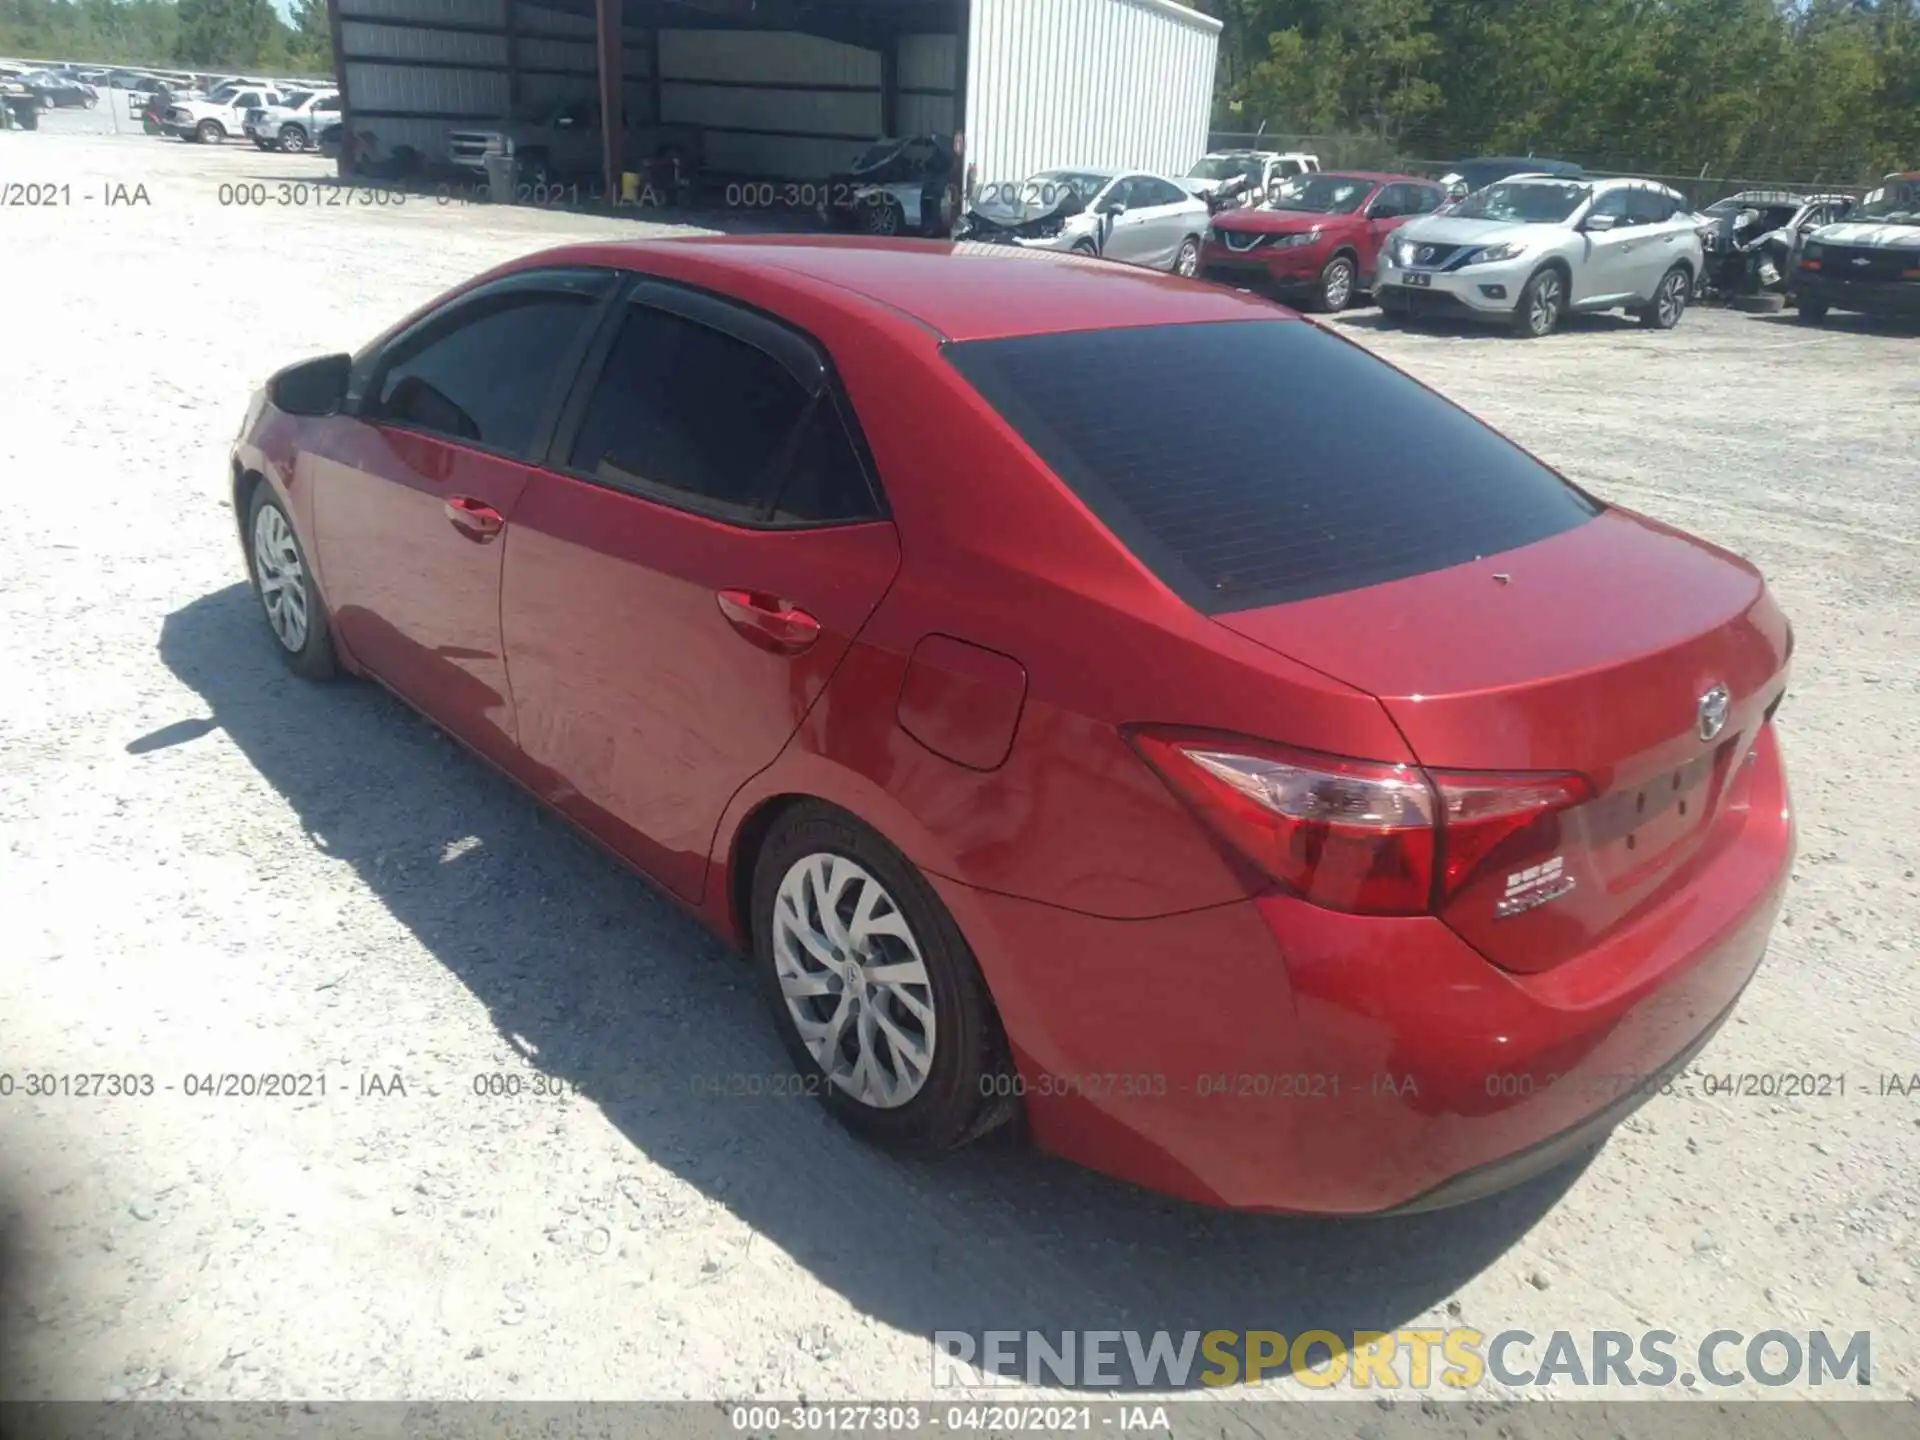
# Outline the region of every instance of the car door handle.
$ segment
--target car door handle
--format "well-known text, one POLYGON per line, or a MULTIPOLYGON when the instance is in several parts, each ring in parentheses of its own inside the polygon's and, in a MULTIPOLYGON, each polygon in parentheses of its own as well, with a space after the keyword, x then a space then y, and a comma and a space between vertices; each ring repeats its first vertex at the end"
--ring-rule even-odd
POLYGON ((444 513, 455 529, 465 537, 478 543, 485 543, 499 534, 505 526, 504 517, 493 507, 468 497, 454 496, 444 501, 444 513))
POLYGON ((785 600, 768 593, 741 589, 726 589, 718 592, 717 599, 722 615, 749 642, 772 653, 792 655, 806 651, 819 637, 822 626, 816 618, 785 600))

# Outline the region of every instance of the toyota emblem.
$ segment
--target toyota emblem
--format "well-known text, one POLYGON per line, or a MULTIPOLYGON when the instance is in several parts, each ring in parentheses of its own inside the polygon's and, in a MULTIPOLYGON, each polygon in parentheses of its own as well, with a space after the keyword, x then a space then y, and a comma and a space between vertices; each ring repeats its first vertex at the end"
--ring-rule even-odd
POLYGON ((1725 685, 1717 684, 1700 697, 1697 708, 1697 733, 1702 742, 1711 742, 1723 731, 1730 712, 1730 693, 1725 685))

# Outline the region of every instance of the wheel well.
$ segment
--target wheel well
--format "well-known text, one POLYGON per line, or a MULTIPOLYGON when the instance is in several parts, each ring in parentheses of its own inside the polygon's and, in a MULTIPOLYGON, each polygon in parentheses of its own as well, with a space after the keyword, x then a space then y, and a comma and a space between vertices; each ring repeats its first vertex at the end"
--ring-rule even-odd
POLYGON ((744 819, 736 832, 731 849, 729 906, 735 929, 742 942, 741 948, 750 953, 752 948, 751 909, 754 871, 761 848, 774 825, 782 815, 796 806, 811 801, 814 797, 796 793, 775 795, 763 801, 744 819))
POLYGON ((1529 284, 1532 278, 1547 270, 1554 270, 1558 273, 1571 289, 1571 268, 1563 258, 1553 257, 1542 263, 1529 278, 1529 284))
POLYGON ((233 468, 232 497, 235 523, 245 549, 248 512, 256 489, 265 479, 259 472, 243 469, 236 463, 233 468))
POLYGON ((1358 251, 1352 246, 1345 243, 1337 247, 1330 259, 1344 257, 1353 263, 1357 272, 1358 266, 1358 251))

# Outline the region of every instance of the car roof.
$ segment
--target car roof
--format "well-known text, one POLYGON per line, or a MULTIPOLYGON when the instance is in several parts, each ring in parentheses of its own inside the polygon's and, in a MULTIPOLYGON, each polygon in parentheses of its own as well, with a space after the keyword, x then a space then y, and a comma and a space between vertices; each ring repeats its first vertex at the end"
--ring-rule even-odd
POLYGON ((636 271, 707 287, 776 310, 781 292, 891 324, 903 321, 942 340, 964 341, 1096 329, 1234 320, 1294 320, 1290 313, 1249 294, 1089 257, 978 242, 883 240, 857 236, 793 234, 693 237, 574 245, 529 256, 508 268, 586 263, 636 271))

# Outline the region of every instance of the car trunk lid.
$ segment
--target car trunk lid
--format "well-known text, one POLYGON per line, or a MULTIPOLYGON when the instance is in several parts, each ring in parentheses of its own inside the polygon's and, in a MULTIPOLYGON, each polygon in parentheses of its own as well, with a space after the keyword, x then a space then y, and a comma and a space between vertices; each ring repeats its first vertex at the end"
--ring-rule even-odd
POLYGON ((1388 583, 1215 617, 1225 627, 1377 696, 1424 767, 1438 771, 1574 773, 1587 779, 1592 797, 1514 830, 1443 902, 1441 917, 1496 965, 1520 972, 1550 969, 1672 894, 1696 873, 1755 737, 1783 692, 1791 632, 1756 570, 1734 556, 1626 511, 1607 510, 1584 525, 1510 552, 1388 583))

